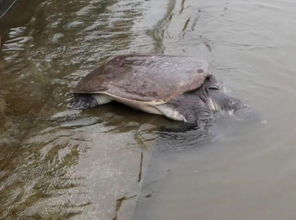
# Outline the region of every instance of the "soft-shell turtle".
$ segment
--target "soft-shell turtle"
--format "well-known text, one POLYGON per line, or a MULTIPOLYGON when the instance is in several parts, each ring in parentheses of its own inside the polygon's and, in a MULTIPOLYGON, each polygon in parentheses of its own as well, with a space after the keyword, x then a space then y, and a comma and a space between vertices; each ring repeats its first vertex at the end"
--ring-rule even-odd
POLYGON ((222 109, 228 111, 235 111, 243 106, 240 101, 225 94, 221 85, 209 71, 207 62, 193 57, 140 55, 125 55, 115 57, 90 73, 80 81, 74 91, 73 108, 80 109, 84 109, 107 103, 113 100, 143 111, 150 113, 162 115, 175 120, 197 124, 200 122, 209 120, 213 112, 222 109))

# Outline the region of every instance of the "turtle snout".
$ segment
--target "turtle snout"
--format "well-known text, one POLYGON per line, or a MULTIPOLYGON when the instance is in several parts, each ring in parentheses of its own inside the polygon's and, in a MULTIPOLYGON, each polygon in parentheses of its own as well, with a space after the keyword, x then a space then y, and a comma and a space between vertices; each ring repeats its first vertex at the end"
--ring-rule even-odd
POLYGON ((210 75, 205 83, 206 87, 209 89, 214 90, 218 90, 223 91, 224 89, 222 82, 218 80, 212 75, 210 75))
POLYGON ((210 84, 208 88, 211 90, 218 90, 223 92, 224 91, 224 87, 222 83, 223 82, 217 81, 213 82, 210 82, 210 84))
POLYGON ((216 86, 218 90, 224 91, 224 86, 222 82, 218 81, 217 81, 216 85, 217 84, 216 86))

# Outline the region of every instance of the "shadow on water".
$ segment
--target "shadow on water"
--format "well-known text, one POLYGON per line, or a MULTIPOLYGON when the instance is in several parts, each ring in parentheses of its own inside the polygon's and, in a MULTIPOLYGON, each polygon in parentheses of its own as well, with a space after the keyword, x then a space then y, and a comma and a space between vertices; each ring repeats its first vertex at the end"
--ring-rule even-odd
POLYGON ((215 124, 205 129, 192 128, 180 131, 175 131, 170 128, 160 129, 157 133, 158 135, 155 142, 150 161, 145 174, 141 192, 138 198, 135 212, 132 219, 138 220, 139 219, 179 219, 184 217, 191 219, 191 214, 194 215, 196 211, 194 203, 190 209, 183 208, 190 203, 200 199, 194 197, 195 192, 186 190, 187 185, 194 185, 190 189, 194 188, 195 182, 198 186, 199 170, 199 165, 206 166, 207 162, 206 158, 201 159, 201 155, 210 154, 227 144, 232 145, 237 142, 237 137, 240 137, 240 143, 248 142, 251 137, 256 137, 257 133, 265 129, 264 121, 256 119, 247 121, 241 118, 236 118, 227 114, 218 114, 215 118, 215 124), (183 177, 182 185, 175 185, 168 190, 164 189, 167 185, 170 186, 170 180, 177 181, 183 177), (172 210, 172 206, 178 209, 178 214, 172 210), (249 134, 243 138, 244 132, 249 134), (189 167, 194 170, 185 170, 189 167), (188 196, 189 192, 193 197, 188 196), (186 212, 191 212, 188 214, 183 214, 186 212), (178 197, 181 197, 179 201, 178 197))

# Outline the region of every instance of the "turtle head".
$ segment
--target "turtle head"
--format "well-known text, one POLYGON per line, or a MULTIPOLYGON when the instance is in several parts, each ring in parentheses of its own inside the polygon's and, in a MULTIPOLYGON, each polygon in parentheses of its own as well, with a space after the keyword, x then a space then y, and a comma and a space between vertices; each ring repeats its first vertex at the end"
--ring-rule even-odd
POLYGON ((235 112, 240 109, 244 106, 242 102, 238 99, 230 96, 224 92, 224 88, 223 84, 212 75, 210 75, 205 82, 205 89, 208 96, 208 98, 207 103, 211 110, 216 111, 222 110, 230 113, 231 112, 235 112))
POLYGON ((240 100, 225 93, 224 90, 223 85, 219 82, 217 80, 217 84, 215 81, 212 85, 214 85, 207 90, 209 98, 209 107, 214 111, 218 111, 222 110, 227 112, 230 113, 236 112, 238 110, 244 108, 244 105, 240 100))

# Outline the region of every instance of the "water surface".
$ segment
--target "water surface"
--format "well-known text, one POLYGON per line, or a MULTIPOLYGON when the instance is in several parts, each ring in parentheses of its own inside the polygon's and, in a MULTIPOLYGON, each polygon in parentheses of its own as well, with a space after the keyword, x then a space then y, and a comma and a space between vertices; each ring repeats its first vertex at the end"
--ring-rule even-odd
POLYGON ((249 219, 294 219, 296 215, 294 208, 296 195, 295 190, 295 118, 293 114, 296 108, 295 103, 296 82, 295 77, 296 66, 293 55, 296 45, 294 40, 296 33, 295 25, 296 11, 296 5, 294 1, 265 1, 261 0, 249 1, 188 1, 177 1, 171 9, 170 15, 166 21, 162 23, 162 29, 156 32, 162 32, 163 52, 194 55, 199 54, 209 57, 216 75, 226 83, 228 90, 256 108, 261 113, 262 123, 251 123, 222 118, 217 119, 217 126, 220 131, 217 138, 210 143, 201 145, 195 144, 192 131, 160 138, 156 145, 154 153, 144 181, 143 191, 133 219, 208 219, 212 220, 249 219))
MULTIPOLYGON (((6 25, 4 31, 5 41, 0 54, 0 182, 0 219, 130 219, 136 209, 133 219, 220 219, 294 219, 295 189, 296 157, 294 128, 295 96, 296 89, 294 53, 296 46, 296 3, 291 0, 254 0, 250 1, 234 0, 169 0, 165 1, 149 0, 81 0, 74 2, 48 0, 29 7, 34 12, 16 24, 6 25), (222 116, 217 118, 217 135, 210 141, 201 141, 199 132, 192 130, 184 132, 159 132, 159 126, 172 124, 169 120, 135 111, 118 104, 110 104, 103 107, 81 112, 69 110, 70 89, 85 75, 111 56, 127 53, 147 53, 200 56, 206 58, 211 64, 213 73, 224 82, 229 93, 242 99, 261 114, 262 122, 252 122, 236 120, 232 117, 222 116)), ((20 13, 20 9, 16 9, 15 13, 20 13)))
MULTIPOLYGON (((2 33, 5 40, 1 53, 0 92, 1 135, 0 172, 1 183, 0 190, 0 219, 114 219, 131 215, 141 183, 146 162, 149 157, 149 143, 155 139, 151 130, 160 123, 168 121, 159 117, 153 118, 149 115, 133 111, 121 105, 112 104, 104 107, 83 112, 69 110, 70 91, 80 78, 99 65, 107 58, 114 55, 126 53, 149 53, 155 49, 153 37, 149 33, 166 12, 166 3, 139 1, 97 1, 78 1, 74 4, 68 1, 43 1, 31 8, 33 12, 29 20, 24 18, 22 26, 18 26, 12 21, 2 33), (152 10, 156 7, 161 8, 156 12, 152 10), (148 18, 148 14, 154 16, 148 18)), ((14 14, 23 13, 16 8, 14 14)))

